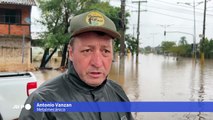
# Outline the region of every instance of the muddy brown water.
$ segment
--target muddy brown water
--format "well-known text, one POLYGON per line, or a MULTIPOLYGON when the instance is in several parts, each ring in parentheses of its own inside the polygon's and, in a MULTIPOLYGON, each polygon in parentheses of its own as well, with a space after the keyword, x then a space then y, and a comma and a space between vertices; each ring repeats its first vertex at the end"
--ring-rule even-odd
MULTIPOLYGON (((136 62, 136 57, 134 56, 128 55, 123 58, 116 57, 114 62, 113 62, 111 71, 108 78, 112 79, 121 85, 124 89, 131 101, 213 101, 213 60, 205 60, 205 64, 201 65, 198 60, 197 64, 190 58, 180 58, 177 62, 174 57, 163 56, 161 55, 147 54, 149 55, 140 54, 138 58, 138 62, 136 62)), ((134 112, 133 114, 136 120, 213 120, 213 113, 201 112, 134 112)), ((38 84, 40 85, 45 81, 57 76, 62 73, 62 71, 52 70, 41 70, 39 71, 35 71, 33 72, 38 79, 38 84)), ((48 66, 58 67, 60 63, 58 62, 51 62, 48 66)))

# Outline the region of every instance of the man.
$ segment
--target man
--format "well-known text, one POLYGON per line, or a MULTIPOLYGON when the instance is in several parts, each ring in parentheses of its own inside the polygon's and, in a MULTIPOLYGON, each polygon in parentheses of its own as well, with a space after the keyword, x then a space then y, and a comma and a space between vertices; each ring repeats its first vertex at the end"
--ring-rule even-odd
POLYGON ((78 101, 83 102, 117 102, 119 101, 124 102, 128 102, 129 100, 122 88, 119 85, 112 81, 107 79, 107 75, 109 74, 113 57, 113 38, 119 38, 120 36, 116 29, 115 24, 107 17, 103 14, 97 11, 91 11, 76 16, 72 18, 69 29, 71 34, 71 38, 69 46, 69 57, 70 61, 67 72, 52 80, 46 82, 30 95, 25 104, 30 104, 32 107, 29 111, 23 108, 19 119, 22 120, 29 120, 33 119, 38 120, 132 120, 131 112, 64 112, 33 112, 33 103, 35 102, 74 102, 78 101))
POLYGON ((4 120, 3 119, 1 115, 1 112, 0 114, 0 120, 4 120))

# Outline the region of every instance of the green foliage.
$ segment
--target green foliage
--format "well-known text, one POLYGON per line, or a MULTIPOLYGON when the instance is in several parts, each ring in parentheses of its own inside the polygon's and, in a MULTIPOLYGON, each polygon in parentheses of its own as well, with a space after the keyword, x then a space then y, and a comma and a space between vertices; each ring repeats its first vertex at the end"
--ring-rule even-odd
MULTIPOLYGON (((119 15, 121 10, 120 11, 120 7, 115 7, 110 5, 109 2, 101 2, 101 0, 38 0, 39 8, 41 9, 42 13, 42 20, 38 21, 43 24, 43 25, 47 27, 47 32, 40 36, 43 38, 43 47, 48 48, 55 47, 53 48, 58 47, 65 44, 69 41, 69 37, 67 33, 68 33, 69 21, 71 17, 84 12, 91 10, 98 10, 103 13, 111 19, 113 20, 118 30, 119 31, 121 27, 120 24, 120 20, 121 20, 119 15)), ((115 49, 119 51, 119 41, 116 41, 115 44, 117 48, 115 49)), ((127 18, 130 14, 126 12, 126 23, 128 23, 127 18)))
POLYGON ((137 39, 134 37, 130 35, 126 35, 125 37, 126 43, 126 47, 132 54, 136 53, 137 47, 137 39))
POLYGON ((176 43, 172 41, 163 41, 161 44, 162 51, 165 52, 170 52, 175 51, 171 48, 175 47, 176 43))
POLYGON ((79 11, 79 10, 85 7, 87 7, 88 4, 93 4, 99 2, 99 0, 38 0, 39 6, 39 7, 42 11, 42 20, 40 21, 39 22, 43 24, 43 25, 47 27, 47 32, 40 36, 43 38, 43 47, 48 48, 55 47, 53 48, 58 47, 67 43, 68 43, 69 39, 68 31, 69 25, 69 21, 70 17, 75 15, 80 12, 79 11))
POLYGON ((151 46, 147 46, 144 48, 146 53, 150 53, 152 50, 151 46))
MULTIPOLYGON (((69 23, 69 17, 74 13, 77 2, 72 0, 39 0, 37 1, 42 12, 42 20, 39 22, 42 23, 47 28, 47 32, 43 33, 41 36, 42 39, 43 37, 43 45, 42 45, 45 49, 46 52, 44 52, 41 63, 40 68, 44 68, 47 63, 58 48, 63 45, 67 45, 65 44, 68 43, 69 39, 68 31, 69 23), (49 53, 49 48, 54 48, 54 50, 50 55, 49 53)), ((63 56, 62 60, 66 58, 66 55, 65 57, 63 56)))
POLYGON ((44 44, 42 44, 44 48, 53 48, 58 47, 62 45, 67 42, 68 42, 69 38, 69 35, 67 34, 65 34, 58 32, 54 34, 50 32, 49 33, 45 33, 43 37, 44 38, 42 42, 44 44))
POLYGON ((190 56, 191 54, 191 50, 192 52, 191 46, 188 44, 185 36, 181 37, 181 38, 179 42, 178 46, 176 46, 172 47, 170 52, 174 53, 178 56, 190 56))
POLYGON ((209 41, 206 37, 203 42, 203 47, 204 53, 208 54, 209 53, 211 48, 210 49, 209 41))
MULTIPOLYGON (((125 36, 125 45, 126 51, 133 53, 132 54, 136 53, 137 45, 137 43, 136 38, 128 34, 126 35, 125 36)), ((120 41, 119 40, 115 40, 114 43, 114 52, 119 52, 120 50, 120 41)))
POLYGON ((182 37, 181 37, 178 43, 178 45, 175 44, 175 42, 166 41, 162 42, 161 49, 162 47, 163 52, 172 53, 178 56, 191 56, 192 52, 192 48, 191 45, 188 44, 185 36, 184 36, 182 37))
POLYGON ((175 46, 170 49, 170 52, 174 53, 178 56, 190 56, 191 52, 191 48, 190 47, 192 46, 188 45, 178 45, 180 46, 175 46))
POLYGON ((118 40, 114 40, 113 43, 113 48, 114 52, 119 52, 120 50, 120 41, 118 40))
POLYGON ((181 37, 181 38, 179 42, 179 45, 187 45, 188 44, 186 40, 186 37, 185 36, 181 37))
MULTIPOLYGON (((83 7, 80 11, 79 9, 79 14, 90 10, 97 10, 103 13, 112 20, 115 24, 118 31, 120 31, 121 27, 121 20, 120 11, 121 11, 120 7, 115 7, 110 5, 109 2, 95 2, 97 3, 89 4, 84 8, 83 7)), ((127 11, 125 15, 126 16, 126 24, 128 24, 128 20, 127 17, 131 16, 130 15, 127 11)))
POLYGON ((201 42, 201 47, 200 45, 201 48, 199 49, 203 50, 204 54, 205 52, 205 57, 208 58, 213 58, 213 39, 207 40, 209 39, 205 38, 204 41, 201 42))

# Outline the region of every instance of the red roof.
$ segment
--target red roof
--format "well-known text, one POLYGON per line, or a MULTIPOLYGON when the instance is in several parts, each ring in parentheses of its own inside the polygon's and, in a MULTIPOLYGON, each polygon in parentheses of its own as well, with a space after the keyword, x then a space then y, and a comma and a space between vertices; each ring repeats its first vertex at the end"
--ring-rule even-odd
POLYGON ((0 4, 11 4, 20 5, 24 5, 35 6, 36 4, 34 0, 0 0, 0 4))

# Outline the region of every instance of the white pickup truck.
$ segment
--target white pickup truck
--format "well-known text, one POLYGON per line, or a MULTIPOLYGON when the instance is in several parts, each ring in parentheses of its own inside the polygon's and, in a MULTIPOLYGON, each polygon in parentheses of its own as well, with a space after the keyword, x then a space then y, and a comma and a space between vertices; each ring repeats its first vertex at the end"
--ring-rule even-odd
POLYGON ((5 72, 0 72, 0 114, 2 117, 0 119, 7 120, 17 119, 20 113, 22 108, 24 107, 24 103, 27 98, 31 92, 37 88, 37 82, 35 76, 30 72, 21 72, 17 73, 15 72, 11 73, 5 72))

